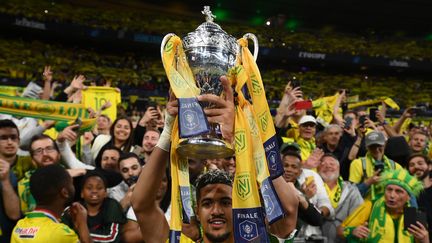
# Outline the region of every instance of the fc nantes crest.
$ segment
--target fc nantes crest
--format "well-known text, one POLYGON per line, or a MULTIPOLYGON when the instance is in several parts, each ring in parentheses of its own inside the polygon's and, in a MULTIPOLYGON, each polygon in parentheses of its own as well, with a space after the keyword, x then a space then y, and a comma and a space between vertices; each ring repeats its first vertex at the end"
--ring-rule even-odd
POLYGON ((235 133, 235 147, 236 153, 241 153, 245 151, 247 147, 246 140, 246 134, 244 129, 237 129, 235 133))
POLYGON ((265 111, 260 115, 259 116, 259 122, 262 132, 266 132, 268 126, 269 118, 267 111, 265 111))
POLYGON ((246 173, 241 173, 237 175, 235 180, 236 180, 239 182, 234 184, 237 186, 237 194, 241 200, 245 200, 249 198, 251 195, 251 187, 250 176, 248 172, 244 172, 246 173))
POLYGON ((262 93, 262 89, 260 84, 255 74, 253 74, 251 75, 252 87, 252 92, 256 95, 260 95, 262 93))

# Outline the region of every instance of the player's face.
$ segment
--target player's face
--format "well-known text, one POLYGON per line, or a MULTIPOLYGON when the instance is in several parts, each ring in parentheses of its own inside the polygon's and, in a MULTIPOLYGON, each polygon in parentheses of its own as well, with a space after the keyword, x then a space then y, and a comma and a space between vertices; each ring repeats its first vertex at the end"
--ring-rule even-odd
POLYGON ((232 237, 232 187, 224 184, 210 184, 200 189, 200 193, 201 197, 198 202, 197 213, 198 218, 202 226, 204 233, 204 237, 211 242, 223 242, 232 237))

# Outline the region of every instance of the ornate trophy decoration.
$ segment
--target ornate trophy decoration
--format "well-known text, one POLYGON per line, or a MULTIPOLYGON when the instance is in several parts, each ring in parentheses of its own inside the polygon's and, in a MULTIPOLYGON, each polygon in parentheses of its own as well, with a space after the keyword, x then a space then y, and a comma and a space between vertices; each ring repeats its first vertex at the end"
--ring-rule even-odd
MULTIPOLYGON (((229 69, 235 66, 236 62, 236 58, 239 53, 240 48, 235 37, 228 34, 217 24, 213 22, 215 17, 210 10, 209 6, 205 6, 202 12, 205 16, 206 22, 202 23, 196 30, 187 34, 181 41, 182 47, 184 51, 184 55, 177 53, 177 65, 182 61, 186 61, 194 79, 194 83, 199 90, 199 94, 213 94, 219 96, 222 94, 223 89, 221 85, 220 77, 227 74, 229 69), (178 60, 184 58, 187 60, 178 60)), ((234 151, 229 144, 225 142, 222 138, 219 125, 215 124, 209 124, 204 116, 202 120, 199 111, 189 108, 195 104, 191 101, 185 102, 179 99, 180 106, 179 111, 179 130, 181 139, 177 151, 180 156, 184 157, 200 159, 225 158, 233 155, 234 151), (205 126, 207 122, 207 130, 199 128, 205 126)), ((167 48, 169 40, 175 35, 171 33, 165 36, 161 45, 161 51, 162 57, 167 48)), ((248 34, 244 36, 253 40, 255 44, 254 54, 255 58, 258 52, 257 39, 253 34, 248 34)), ((211 107, 213 104, 200 103, 201 109, 207 107, 211 107)), ((175 91, 171 79, 170 78, 171 87, 175 91)), ((194 94, 189 94, 192 99, 194 94)))

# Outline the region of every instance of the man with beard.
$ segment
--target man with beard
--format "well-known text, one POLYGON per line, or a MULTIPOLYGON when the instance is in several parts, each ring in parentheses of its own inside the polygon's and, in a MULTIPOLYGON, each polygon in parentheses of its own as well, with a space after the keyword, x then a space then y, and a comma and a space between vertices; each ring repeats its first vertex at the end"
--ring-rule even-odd
POLYGON ((419 180, 423 182, 425 188, 429 188, 432 184, 430 176, 430 171, 432 170, 432 166, 431 162, 428 157, 420 153, 415 153, 410 156, 408 160, 408 170, 410 174, 416 176, 419 180))
POLYGON ((120 201, 121 205, 125 211, 131 206, 130 201, 134 186, 141 172, 142 168, 139 157, 133 153, 126 153, 121 156, 119 160, 119 165, 120 173, 122 176, 123 180, 117 187, 124 192, 124 197, 120 201))
POLYGON ((350 129, 342 129, 339 125, 331 124, 325 128, 323 132, 323 139, 324 143, 320 146, 324 153, 332 153, 338 160, 342 168, 341 172, 343 179, 348 179, 348 175, 350 162, 348 158, 349 152, 355 141, 356 137, 354 127, 350 126, 350 129), (346 171, 345 176, 342 172, 346 171))
MULTIPOLYGON (((32 163, 38 168, 44 167, 49 165, 56 164, 60 161, 61 156, 57 145, 53 139, 46 135, 37 135, 32 138, 30 144, 30 154, 32 159, 32 163)), ((35 170, 30 170, 25 173, 25 177, 18 182, 18 194, 20 197, 20 201, 21 211, 24 213, 31 211, 35 208, 36 202, 30 191, 30 178, 35 170)))
POLYGON ((408 144, 410 148, 413 153, 426 153, 426 150, 428 139, 427 135, 420 131, 415 133, 411 136, 408 144))
POLYGON ((147 128, 142 141, 142 147, 141 151, 140 156, 144 161, 148 161, 149 157, 157 143, 159 139, 160 135, 160 134, 159 130, 151 128, 147 128))
POLYGON ((432 232, 432 184, 431 171, 432 173, 432 164, 428 157, 422 154, 417 153, 410 156, 408 164, 408 169, 411 175, 413 175, 423 182, 425 190, 421 192, 418 198, 419 209, 420 208, 425 211, 428 220, 429 232, 432 232))
POLYGON ((363 203, 363 199, 356 186, 346 181, 344 181, 340 175, 340 167, 339 162, 333 154, 327 153, 321 158, 321 162, 318 168, 318 172, 324 181, 324 186, 329 197, 331 204, 335 211, 335 217, 331 219, 326 219, 322 228, 323 235, 327 237, 328 242, 344 242, 341 238, 337 237, 336 229, 348 215, 350 215, 359 205, 363 203))
POLYGON ((79 242, 92 242, 87 225, 87 211, 80 203, 73 203, 70 209, 74 225, 77 231, 78 235, 66 225, 59 222, 60 216, 67 205, 71 203, 75 192, 71 177, 65 169, 58 165, 52 164, 36 170, 30 178, 30 190, 36 202, 36 208, 27 214, 25 218, 20 220, 14 228, 11 242, 15 243, 24 242, 69 242, 74 243, 79 242))

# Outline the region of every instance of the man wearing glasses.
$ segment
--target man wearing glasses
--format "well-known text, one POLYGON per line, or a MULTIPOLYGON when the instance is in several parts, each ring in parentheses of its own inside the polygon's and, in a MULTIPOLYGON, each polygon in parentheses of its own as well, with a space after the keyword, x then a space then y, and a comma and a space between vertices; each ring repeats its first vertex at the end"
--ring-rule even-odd
MULTIPOLYGON (((57 164, 60 160, 61 156, 57 145, 53 139, 46 135, 36 135, 31 139, 30 146, 30 153, 33 164, 38 168, 47 166, 53 164, 57 164)), ((18 194, 20 198, 20 203, 21 211, 24 213, 31 211, 35 208, 36 204, 35 200, 30 192, 30 178, 34 171, 35 170, 31 170, 26 172, 24 178, 18 182, 18 194)))

